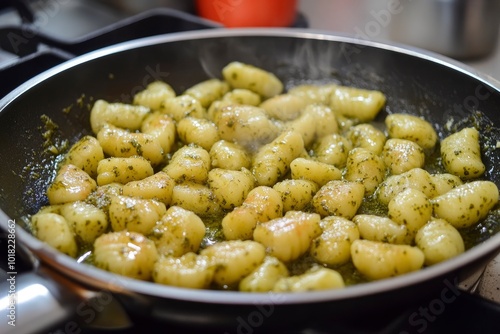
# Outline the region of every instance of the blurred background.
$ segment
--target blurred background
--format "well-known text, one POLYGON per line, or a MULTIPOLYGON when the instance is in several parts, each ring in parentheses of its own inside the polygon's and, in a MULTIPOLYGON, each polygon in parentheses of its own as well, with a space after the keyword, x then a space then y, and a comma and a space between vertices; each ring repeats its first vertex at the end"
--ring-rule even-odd
MULTIPOLYGON (((499 41, 500 0, 428 0, 422 1, 400 0, 200 0, 3 0, 0 3, 0 28, 20 24, 23 20, 17 15, 13 15, 12 7, 28 7, 33 15, 31 27, 50 37, 71 41, 134 16, 143 15, 149 11, 161 8, 173 9, 199 17, 205 18, 227 27, 295 26, 351 35, 365 40, 398 42, 433 51, 462 61, 500 80, 500 45, 499 41)), ((13 56, 0 49, 0 62, 13 56)), ((29 15, 24 14, 25 21, 29 15)))

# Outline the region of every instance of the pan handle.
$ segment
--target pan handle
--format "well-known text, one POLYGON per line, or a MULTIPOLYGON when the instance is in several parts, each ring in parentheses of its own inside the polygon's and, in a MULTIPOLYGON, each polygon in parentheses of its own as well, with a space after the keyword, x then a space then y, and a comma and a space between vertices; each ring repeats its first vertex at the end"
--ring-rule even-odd
POLYGON ((1 312, 0 332, 5 334, 10 333, 33 333, 47 329, 68 319, 75 313, 76 308, 67 305, 77 305, 81 300, 72 292, 64 289, 59 284, 40 275, 34 272, 27 272, 17 276, 7 273, 7 279, 0 286, 0 308, 1 312))
POLYGON ((8 275, 0 284, 0 333, 4 334, 11 333, 39 333, 44 330, 53 329, 60 325, 64 333, 73 332, 82 327, 101 329, 124 329, 132 326, 131 320, 119 301, 107 291, 97 291, 89 289, 73 281, 47 265, 41 265, 30 271, 23 272, 18 275, 7 272, 2 276, 8 275))
POLYGON ((104 329, 121 329, 131 327, 132 323, 128 315, 116 298, 110 298, 109 292, 95 291, 85 288, 46 266, 41 266, 38 271, 26 272, 18 276, 10 275, 0 285, 0 333, 4 334, 11 333, 35 333, 59 326, 64 329, 64 332, 75 331, 82 327, 88 327, 104 329))

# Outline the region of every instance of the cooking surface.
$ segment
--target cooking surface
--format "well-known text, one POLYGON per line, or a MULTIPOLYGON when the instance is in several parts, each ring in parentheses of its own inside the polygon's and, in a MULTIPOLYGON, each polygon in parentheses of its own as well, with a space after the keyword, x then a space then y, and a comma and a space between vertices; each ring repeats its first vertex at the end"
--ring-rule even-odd
MULTIPOLYGON (((34 8, 39 12, 37 28, 43 33, 56 39, 70 41, 86 36, 97 30, 113 24, 129 15, 94 0, 57 1, 45 0, 34 2, 34 8)), ((477 319, 488 314, 471 314, 475 301, 464 295, 457 302, 449 304, 440 316, 413 325, 407 320, 416 312, 420 312, 420 308, 405 310, 397 317, 392 317, 388 320, 381 316, 377 322, 358 324, 353 328, 346 328, 344 324, 313 324, 317 328, 298 331, 295 333, 330 333, 334 330, 350 333, 380 333, 420 332, 433 333, 460 331, 473 331, 469 321, 459 321, 463 319, 477 319)), ((374 15, 386 6, 386 1, 374 0, 345 1, 341 0, 302 0, 299 8, 310 28, 361 36, 365 30, 368 22, 377 22, 374 15)), ((500 302, 500 255, 486 269, 483 278, 476 291, 487 299, 500 302)), ((484 58, 463 62, 481 72, 487 74, 500 81, 500 41, 493 52, 484 58)), ((21 19, 10 10, 0 11, 0 27, 20 25, 21 19)), ((148 319, 138 319, 141 326, 153 324, 160 327, 150 333, 158 332, 179 333, 186 329, 172 328, 166 329, 165 324, 156 324, 148 319)), ((0 66, 15 63, 20 57, 0 49, 0 66)), ((379 24, 379 33, 371 35, 370 39, 380 41, 390 40, 387 26, 379 24)), ((234 331, 239 333, 254 332, 254 328, 245 327, 242 322, 242 327, 234 331)), ((84 333, 105 332, 85 328, 84 333)), ((130 334, 138 332, 139 327, 125 331, 130 334)), ((53 332, 57 334, 58 327, 53 332)))

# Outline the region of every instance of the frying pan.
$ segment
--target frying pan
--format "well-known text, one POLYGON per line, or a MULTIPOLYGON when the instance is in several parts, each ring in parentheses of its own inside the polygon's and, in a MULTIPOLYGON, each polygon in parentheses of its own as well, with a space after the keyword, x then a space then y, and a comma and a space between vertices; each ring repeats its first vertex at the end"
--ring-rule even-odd
MULTIPOLYGON (((58 157, 47 150, 47 146, 61 147, 66 142, 72 144, 82 135, 91 133, 88 119, 91 103, 99 98, 111 101, 131 101, 132 96, 153 80, 167 80, 178 93, 204 79, 219 76, 224 65, 235 60, 256 65, 274 73, 289 87, 297 84, 335 82, 346 85, 383 91, 387 97, 387 104, 382 114, 402 112, 425 116, 436 128, 441 138, 448 133, 445 123, 461 126, 473 125, 479 127, 482 135, 483 159, 487 165, 485 177, 500 186, 500 151, 495 147, 500 135, 494 127, 500 125, 500 84, 457 62, 421 50, 311 31, 290 29, 249 29, 233 30, 218 29, 209 31, 169 34, 127 42, 78 57, 41 74, 16 89, 0 101, 0 209, 0 226, 9 234, 15 233, 16 250, 31 260, 32 268, 25 273, 15 274, 18 297, 15 329, 25 333, 51 325, 74 312, 86 323, 92 311, 99 313, 115 302, 129 314, 151 316, 169 323, 186 325, 207 330, 211 328, 223 329, 227 332, 255 332, 262 329, 296 327, 324 319, 359 319, 370 314, 379 314, 382 305, 386 315, 431 297, 453 292, 459 281, 474 274, 500 251, 500 219, 492 215, 472 232, 480 242, 460 256, 417 272, 394 278, 349 287, 340 290, 287 294, 253 294, 227 291, 191 290, 167 286, 121 277, 79 262, 58 252, 30 235, 25 217, 47 203, 45 191, 54 174, 53 169, 58 157), (43 115, 49 116, 57 128, 41 120, 43 115), (15 220, 15 232, 9 229, 15 220)), ((2 321, 2 333, 11 328, 2 321)), ((3 311, 9 311, 3 298, 3 311)))

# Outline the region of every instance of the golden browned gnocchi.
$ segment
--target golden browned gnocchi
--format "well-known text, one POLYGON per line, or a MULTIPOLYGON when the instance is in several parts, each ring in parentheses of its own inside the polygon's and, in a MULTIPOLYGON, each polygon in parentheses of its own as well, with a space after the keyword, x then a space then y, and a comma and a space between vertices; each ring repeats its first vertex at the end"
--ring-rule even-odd
POLYGON ((374 215, 364 214, 360 214, 353 217, 352 220, 358 227, 360 237, 365 240, 378 241, 391 244, 407 244, 411 243, 411 238, 405 225, 400 225, 388 218, 374 215))
POLYGON ((174 122, 172 118, 165 114, 159 112, 155 112, 146 116, 141 126, 141 132, 153 136, 158 142, 162 148, 164 154, 168 154, 172 149, 174 145, 176 137, 176 127, 174 122))
POLYGON ((111 157, 101 160, 98 165, 97 172, 97 183, 99 186, 113 183, 118 183, 125 184, 129 182, 141 180, 154 174, 154 170, 150 163, 147 160, 140 156, 134 156, 132 157, 111 157))
POLYGON ((218 168, 214 168, 209 172, 207 181, 210 188, 213 192, 217 201, 223 209, 231 209, 242 205, 248 194, 255 186, 255 181, 253 176, 249 170, 243 168, 241 171, 227 170, 218 168))
POLYGON ((177 206, 171 206, 158 221, 151 232, 150 239, 154 241, 159 254, 178 257, 190 252, 197 252, 205 234, 205 226, 202 220, 195 213, 177 206))
POLYGON ((416 143, 409 140, 392 138, 387 140, 383 148, 382 156, 384 162, 391 174, 400 174, 415 168, 423 168, 425 161, 425 155, 423 149, 416 143))
POLYGON ((338 110, 339 113, 347 117, 357 119, 364 122, 373 120, 385 104, 386 98, 384 94, 379 91, 370 90, 341 86, 337 86, 330 97, 330 105, 333 110, 338 110))
POLYGON ((443 194, 455 187, 460 185, 464 183, 462 181, 458 176, 447 173, 440 173, 438 174, 431 174, 432 183, 435 185, 435 196, 438 196, 443 194))
POLYGON ((190 181, 201 183, 204 183, 207 179, 211 163, 210 160, 210 154, 202 147, 195 145, 188 145, 181 148, 174 153, 169 163, 163 170, 166 173, 177 182, 190 181))
POLYGON ((272 120, 268 118, 264 110, 258 107, 247 105, 229 105, 222 108, 219 117, 215 120, 219 131, 219 135, 221 139, 233 142, 241 145, 248 149, 253 150, 261 145, 272 141, 279 133, 278 127, 272 120))
POLYGON ((486 171, 481 152, 482 134, 472 126, 441 139, 431 123, 416 115, 393 113, 382 119, 387 96, 377 90, 343 86, 336 83, 298 85, 287 89, 276 75, 253 65, 233 62, 222 69, 219 77, 188 85, 178 96, 170 83, 155 81, 133 96, 132 104, 97 100, 90 111, 90 124, 93 134, 80 138, 63 157, 46 192, 48 204, 31 217, 31 227, 35 236, 63 253, 111 272, 156 283, 194 289, 215 289, 279 293, 343 288, 348 285, 406 274, 459 255, 473 244, 463 236, 469 229, 484 230, 483 221, 498 205, 498 186, 494 183, 483 179, 486 171))
POLYGON ((73 257, 77 256, 77 243, 69 225, 65 218, 57 213, 46 212, 44 213, 37 213, 32 218, 32 229, 34 234, 37 238, 63 253, 73 257))
POLYGON ((430 265, 438 263, 463 253, 465 248, 463 240, 457 229, 443 219, 432 219, 420 229, 418 231, 415 238, 416 244, 423 252, 425 256, 425 264, 430 265))
POLYGON ((62 204, 86 199, 96 187, 96 182, 85 172, 81 169, 71 164, 63 165, 58 172, 54 180, 48 188, 47 193, 50 204, 62 204))
POLYGON ((266 255, 266 251, 263 245, 255 241, 248 240, 244 241, 238 240, 224 241, 210 246, 201 251, 201 255, 207 256, 209 261, 215 268, 213 282, 221 286, 235 284, 248 275, 254 270, 263 262, 266 255))
POLYGON ((155 282, 167 285, 196 289, 208 288, 212 281, 215 268, 211 265, 206 256, 198 255, 192 252, 190 252, 178 257, 166 256, 162 256, 155 262, 152 277, 155 282))
POLYGON ((129 182, 122 186, 121 194, 127 196, 148 199, 153 199, 161 202, 167 205, 171 204, 173 190, 175 182, 168 174, 162 171, 160 171, 152 175, 141 180, 129 182))
POLYGON ((300 180, 288 179, 277 183, 272 187, 280 193, 283 204, 283 208, 284 212, 291 211, 300 211, 304 209, 310 202, 312 198, 317 191, 319 187, 315 182, 307 180, 300 180))
POLYGON ((405 139, 413 141, 419 145, 424 149, 430 149, 434 147, 438 138, 436 131, 431 124, 422 118, 407 114, 393 114, 386 117, 385 122, 387 129, 390 138, 394 138, 405 139))
POLYGON ((347 136, 352 143, 353 147, 358 147, 366 149, 376 154, 380 154, 383 150, 386 139, 385 134, 374 126, 368 123, 361 123, 363 124, 356 125, 349 129, 347 133, 347 136))
POLYGON ((232 170, 239 170, 243 168, 249 169, 251 165, 251 157, 249 153, 241 146, 235 143, 223 140, 221 140, 213 144, 210 150, 210 156, 212 167, 216 168, 220 168, 232 170))
POLYGON ((242 240, 251 239, 255 228, 257 224, 268 221, 275 218, 281 217, 283 213, 283 204, 280 193, 272 188, 264 186, 258 186, 250 191, 241 206, 237 207, 223 218, 221 224, 222 230, 226 239, 231 240, 240 239, 242 240))
POLYGON ((133 104, 147 107, 153 110, 159 110, 163 101, 168 98, 175 97, 176 93, 172 87, 166 83, 161 81, 155 81, 145 86, 147 88, 135 94, 133 100, 133 104))
POLYGON ((391 244, 378 241, 362 240, 360 239, 353 242, 351 248, 351 254, 354 265, 357 269, 361 273, 370 279, 381 279, 400 275, 418 270, 423 266, 425 257, 424 253, 419 248, 406 245, 391 244))
POLYGON ((287 121, 295 119, 299 116, 305 106, 306 108, 307 102, 303 99, 291 94, 281 94, 268 99, 263 102, 260 106, 263 110, 264 109, 269 117, 284 121, 287 121))
MULTIPOLYGON (((226 102, 234 104, 239 104, 257 106, 261 104, 262 100, 258 94, 251 91, 247 89, 242 89, 236 88, 226 93, 222 98, 220 102, 226 102)), ((216 101, 211 105, 215 105, 215 104, 220 101, 216 101)))
POLYGON ((130 132, 106 123, 97 134, 97 138, 103 150, 108 156, 121 157, 141 156, 148 160, 152 165, 156 166, 163 162, 164 158, 163 150, 159 142, 154 136, 144 133, 130 132))
POLYGON ((184 94, 191 96, 200 102, 202 107, 206 108, 214 101, 220 99, 223 95, 229 91, 229 86, 227 82, 216 79, 209 79, 199 83, 187 89, 184 94))
POLYGON ((266 98, 272 97, 281 93, 283 89, 283 84, 274 74, 251 65, 238 62, 233 62, 222 68, 222 74, 225 80, 234 88, 239 88, 248 89, 266 98))
POLYGON ((321 232, 321 228, 319 224, 320 218, 318 214, 293 211, 288 211, 283 218, 277 218, 264 223, 258 224, 254 231, 253 235, 254 239, 267 248, 270 255, 274 256, 285 263, 296 259, 303 254, 309 249, 312 240, 318 236, 321 232))
POLYGON ((257 267, 254 271, 240 281, 239 286, 239 291, 256 292, 267 292, 273 290, 279 279, 289 276, 289 272, 285 264, 276 258, 271 256, 266 256, 262 264, 257 267))
POLYGON ((348 139, 343 136, 339 134, 331 134, 322 137, 315 143, 313 147, 314 157, 318 161, 330 164, 340 168, 344 167, 346 162, 349 151, 352 149, 352 143, 348 139))
POLYGON ((206 150, 209 151, 213 145, 215 143, 220 140, 217 127, 214 123, 206 119, 202 119, 191 117, 187 117, 180 120, 177 124, 177 131, 180 139, 186 144, 194 144, 200 146, 206 150))
POLYGON ((261 147, 255 155, 253 161, 252 168, 252 172, 258 184, 265 186, 272 186, 278 181, 282 179, 285 174, 289 171, 291 162, 301 154, 304 148, 304 144, 301 135, 293 131, 291 132, 285 132, 270 143, 261 147))
POLYGON ((97 100, 93 106, 90 115, 90 123, 94 134, 97 134, 104 125, 109 123, 118 127, 134 131, 140 129, 142 121, 150 113, 150 109, 148 107, 137 105, 138 106, 121 103, 109 103, 103 100, 97 100))
POLYGON ((342 217, 332 216, 328 216, 320 221, 320 227, 322 228, 322 232, 320 236, 314 239, 311 245, 310 253, 319 263, 331 266, 339 266, 348 262, 351 258, 350 248, 353 241, 359 239, 360 235, 359 229, 354 222, 342 217))
POLYGON ((408 188, 394 196, 388 204, 388 216, 392 221, 405 226, 410 237, 415 236, 416 232, 431 219, 432 213, 432 206, 430 200, 424 193, 419 190, 408 188))
POLYGON ((293 87, 288 90, 289 94, 295 95, 303 99, 309 104, 320 103, 320 104, 329 105, 332 93, 336 89, 337 85, 328 84, 322 85, 313 85, 305 84, 293 87))
POLYGON ((316 212, 323 216, 335 215, 350 219, 354 216, 361 205, 365 192, 365 188, 363 184, 356 182, 341 180, 335 180, 329 182, 319 189, 319 190, 312 199, 312 204, 316 212))
POLYGON ((436 194, 436 187, 430 174, 425 170, 421 168, 415 168, 398 175, 391 175, 384 180, 377 189, 376 193, 379 201, 385 205, 386 205, 398 194, 408 188, 414 189, 420 191, 430 198, 434 197, 436 194))
POLYGON ((463 179, 472 179, 477 178, 483 174, 485 170, 485 166, 481 160, 481 155, 479 141, 479 133, 477 129, 473 128, 466 128, 449 136, 442 141, 441 146, 441 155, 443 160, 443 164, 447 171, 452 174, 458 176, 463 179))
POLYGON ((308 180, 314 182, 320 186, 324 185, 330 181, 335 180, 340 180, 342 176, 342 171, 333 165, 309 159, 299 157, 299 158, 293 160, 290 165, 291 175, 292 179, 297 180, 308 180))
POLYGON ((63 205, 60 210, 61 214, 66 220, 74 234, 86 243, 93 243, 95 239, 107 231, 108 225, 108 217, 103 210, 91 204, 81 201, 68 203, 63 205))
POLYGON ((201 216, 217 215, 221 210, 219 203, 216 199, 216 195, 210 187, 206 185, 188 181, 186 181, 174 186, 172 194, 171 206, 179 206, 191 211, 201 216))
POLYGON ((358 182, 364 185, 366 194, 370 194, 374 192, 379 184, 383 181, 386 167, 381 157, 366 149, 362 148, 355 148, 348 153, 344 175, 345 180, 353 182, 358 182))
POLYGON ((205 118, 206 116, 206 111, 201 104, 197 99, 189 95, 180 95, 175 97, 165 99, 161 105, 160 111, 165 114, 173 118, 177 122, 181 120, 186 117, 205 118))
POLYGON ((136 232, 125 231, 113 232, 104 234, 97 238, 94 243, 94 262, 97 267, 107 270, 111 272, 134 278, 147 280, 151 278, 154 264, 158 258, 158 254, 154 242, 143 235, 136 232))
POLYGON ((99 142, 95 137, 89 136, 85 136, 72 146, 66 155, 64 162, 64 164, 70 164, 75 166, 81 169, 92 177, 95 177, 97 174, 97 168, 99 161, 104 159, 104 153, 102 148, 99 142))
POLYGON ((485 218, 489 211, 498 203, 499 197, 499 192, 497 186, 492 181, 473 181, 456 187, 442 195, 436 197, 431 200, 434 215, 438 218, 444 219, 458 229, 470 226, 485 218))
POLYGON ((303 274, 295 276, 282 278, 277 281, 273 289, 274 292, 289 292, 310 291, 319 290, 336 289, 345 287, 345 284, 341 274, 334 270, 326 268, 313 268, 303 274))
POLYGON ((157 221, 159 221, 166 212, 165 204, 152 199, 143 199, 134 197, 122 196, 116 196, 111 199, 110 205, 108 209, 111 226, 113 231, 119 231, 126 230, 147 235, 151 232, 157 221))

